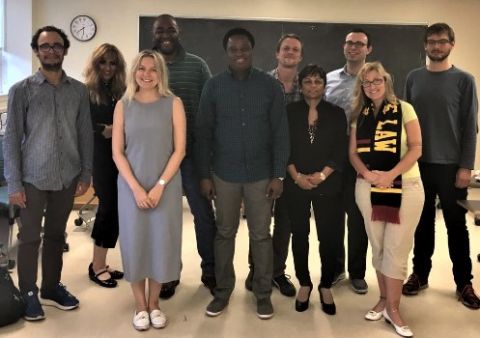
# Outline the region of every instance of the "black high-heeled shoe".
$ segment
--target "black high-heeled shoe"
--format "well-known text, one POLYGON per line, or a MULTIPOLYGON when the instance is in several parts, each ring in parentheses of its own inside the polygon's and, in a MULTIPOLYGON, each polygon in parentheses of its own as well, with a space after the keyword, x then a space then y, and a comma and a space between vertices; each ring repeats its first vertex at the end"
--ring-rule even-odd
POLYGON ((295 301, 295 310, 298 312, 302 312, 306 311, 309 307, 309 299, 313 288, 313 284, 310 283, 309 287, 310 287, 307 300, 302 302, 297 299, 295 301))
POLYGON ((102 270, 97 273, 94 272, 93 267, 93 263, 90 263, 88 270, 90 280, 103 287, 108 288, 113 288, 117 286, 118 284, 116 280, 112 278, 110 278, 106 280, 102 280, 97 277, 101 275, 108 272, 107 268, 102 270))
POLYGON ((334 302, 332 303, 325 303, 323 299, 323 295, 320 287, 318 288, 320 295, 320 299, 322 311, 329 315, 335 315, 336 313, 336 306, 334 302))

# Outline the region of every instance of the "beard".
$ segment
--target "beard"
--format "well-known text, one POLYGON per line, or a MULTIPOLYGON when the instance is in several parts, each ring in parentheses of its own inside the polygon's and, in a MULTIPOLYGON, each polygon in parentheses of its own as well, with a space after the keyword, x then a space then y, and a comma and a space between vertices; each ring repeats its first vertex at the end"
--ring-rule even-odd
POLYGON ((47 63, 41 63, 42 68, 47 71, 60 71, 62 68, 62 63, 60 62, 51 64, 47 63))
POLYGON ((445 54, 435 54, 427 52, 427 55, 430 60, 434 62, 441 62, 445 60, 449 57, 450 53, 450 49, 449 51, 444 53, 445 54))

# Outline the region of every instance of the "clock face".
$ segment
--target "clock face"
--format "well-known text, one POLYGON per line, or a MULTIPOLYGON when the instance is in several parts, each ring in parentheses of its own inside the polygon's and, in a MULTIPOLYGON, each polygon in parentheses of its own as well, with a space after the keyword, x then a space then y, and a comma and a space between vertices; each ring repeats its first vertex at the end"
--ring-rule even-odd
POLYGON ((70 30, 73 37, 80 41, 89 41, 95 36, 97 27, 94 20, 90 17, 86 15, 77 15, 72 21, 70 25, 70 30))

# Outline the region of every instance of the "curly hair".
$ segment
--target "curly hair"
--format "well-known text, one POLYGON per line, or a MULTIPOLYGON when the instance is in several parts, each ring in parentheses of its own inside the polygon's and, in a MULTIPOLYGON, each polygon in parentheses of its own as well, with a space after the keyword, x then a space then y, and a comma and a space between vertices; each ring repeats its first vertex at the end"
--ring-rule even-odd
POLYGON ((111 55, 116 63, 115 72, 111 81, 111 93, 116 100, 120 99, 123 95, 126 89, 126 64, 123 56, 117 47, 111 44, 105 43, 95 49, 90 57, 84 72, 85 80, 85 84, 89 91, 91 103, 92 102, 96 104, 108 103, 108 96, 102 85, 103 81, 100 76, 100 64, 104 59, 106 55, 111 55))

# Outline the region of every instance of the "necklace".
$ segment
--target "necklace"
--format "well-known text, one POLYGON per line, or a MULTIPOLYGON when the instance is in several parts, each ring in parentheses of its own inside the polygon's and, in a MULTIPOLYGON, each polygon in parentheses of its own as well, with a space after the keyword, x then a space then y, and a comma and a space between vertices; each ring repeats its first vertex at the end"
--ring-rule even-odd
POLYGON ((313 143, 315 139, 316 124, 312 125, 309 125, 308 128, 308 132, 309 136, 310 144, 314 144, 313 143))

